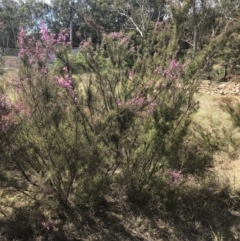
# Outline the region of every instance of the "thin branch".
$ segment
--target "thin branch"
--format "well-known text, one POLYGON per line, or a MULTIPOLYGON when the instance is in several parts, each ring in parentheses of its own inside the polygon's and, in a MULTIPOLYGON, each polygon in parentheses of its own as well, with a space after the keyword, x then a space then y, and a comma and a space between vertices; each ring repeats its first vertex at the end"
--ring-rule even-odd
POLYGON ((123 16, 127 17, 132 23, 140 34, 141 36, 142 37, 143 37, 143 33, 139 28, 132 18, 133 17, 128 16, 126 13, 122 12, 119 10, 117 10, 118 13, 123 16))
POLYGON ((235 21, 240 22, 240 20, 236 18, 229 17, 225 15, 225 17, 226 19, 235 21))
POLYGON ((191 43, 187 40, 183 39, 178 39, 181 41, 183 41, 187 43, 192 46, 193 46, 195 45, 191 43))

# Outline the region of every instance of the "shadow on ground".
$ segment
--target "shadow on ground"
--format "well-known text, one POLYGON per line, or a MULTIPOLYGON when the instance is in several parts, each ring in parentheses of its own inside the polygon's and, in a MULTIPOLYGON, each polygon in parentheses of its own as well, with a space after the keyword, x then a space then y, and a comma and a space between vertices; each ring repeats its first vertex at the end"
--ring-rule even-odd
POLYGON ((227 240, 229 241, 240 240, 240 195, 231 198, 227 189, 223 189, 217 192, 210 188, 195 190, 189 190, 181 194, 178 193, 178 198, 171 202, 153 202, 139 206, 122 199, 105 201, 95 209, 78 209, 61 211, 48 213, 49 216, 38 211, 36 207, 31 207, 27 206, 16 209, 11 215, 3 218, 0 223, 0 229, 1 233, 0 240, 10 241, 15 240, 22 241, 39 240, 59 241, 84 240, 133 241, 149 241, 153 240, 174 241, 201 241, 227 240))

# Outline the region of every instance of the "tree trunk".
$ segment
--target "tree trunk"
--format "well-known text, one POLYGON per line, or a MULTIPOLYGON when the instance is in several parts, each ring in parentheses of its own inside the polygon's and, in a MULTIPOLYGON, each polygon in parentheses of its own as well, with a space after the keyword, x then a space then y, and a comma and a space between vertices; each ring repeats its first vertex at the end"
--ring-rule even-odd
POLYGON ((196 0, 193 0, 193 11, 194 25, 193 36, 194 34, 193 38, 194 37, 193 47, 194 53, 195 54, 197 50, 197 37, 198 39, 197 32, 197 26, 196 11, 196 0))

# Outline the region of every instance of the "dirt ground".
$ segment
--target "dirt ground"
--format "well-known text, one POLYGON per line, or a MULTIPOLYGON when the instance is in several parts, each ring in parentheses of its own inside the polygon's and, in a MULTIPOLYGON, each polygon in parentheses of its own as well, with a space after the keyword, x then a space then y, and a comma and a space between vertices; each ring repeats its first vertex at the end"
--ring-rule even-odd
POLYGON ((208 80, 203 80, 200 85, 199 88, 199 93, 203 93, 211 95, 229 95, 240 96, 240 79, 236 78, 233 79, 233 80, 226 82, 221 82, 219 83, 208 80))

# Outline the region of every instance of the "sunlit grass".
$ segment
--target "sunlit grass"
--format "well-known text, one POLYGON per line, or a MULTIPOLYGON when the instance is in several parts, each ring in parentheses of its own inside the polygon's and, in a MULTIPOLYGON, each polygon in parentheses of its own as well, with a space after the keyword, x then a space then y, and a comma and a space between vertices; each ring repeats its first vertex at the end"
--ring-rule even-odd
POLYGON ((221 150, 215 153, 214 158, 214 166, 211 170, 215 176, 220 189, 226 187, 235 192, 240 190, 240 146, 238 150, 230 143, 229 139, 234 135, 236 140, 239 136, 238 130, 234 130, 229 114, 223 111, 220 107, 220 103, 222 103, 225 98, 230 98, 234 100, 232 101, 240 100, 240 98, 235 96, 229 97, 224 97, 220 95, 212 95, 202 94, 197 96, 200 103, 200 108, 198 112, 194 115, 194 121, 203 126, 207 130, 211 132, 212 129, 219 130, 219 135, 223 142, 225 141, 226 146, 225 146, 224 150, 221 150))

